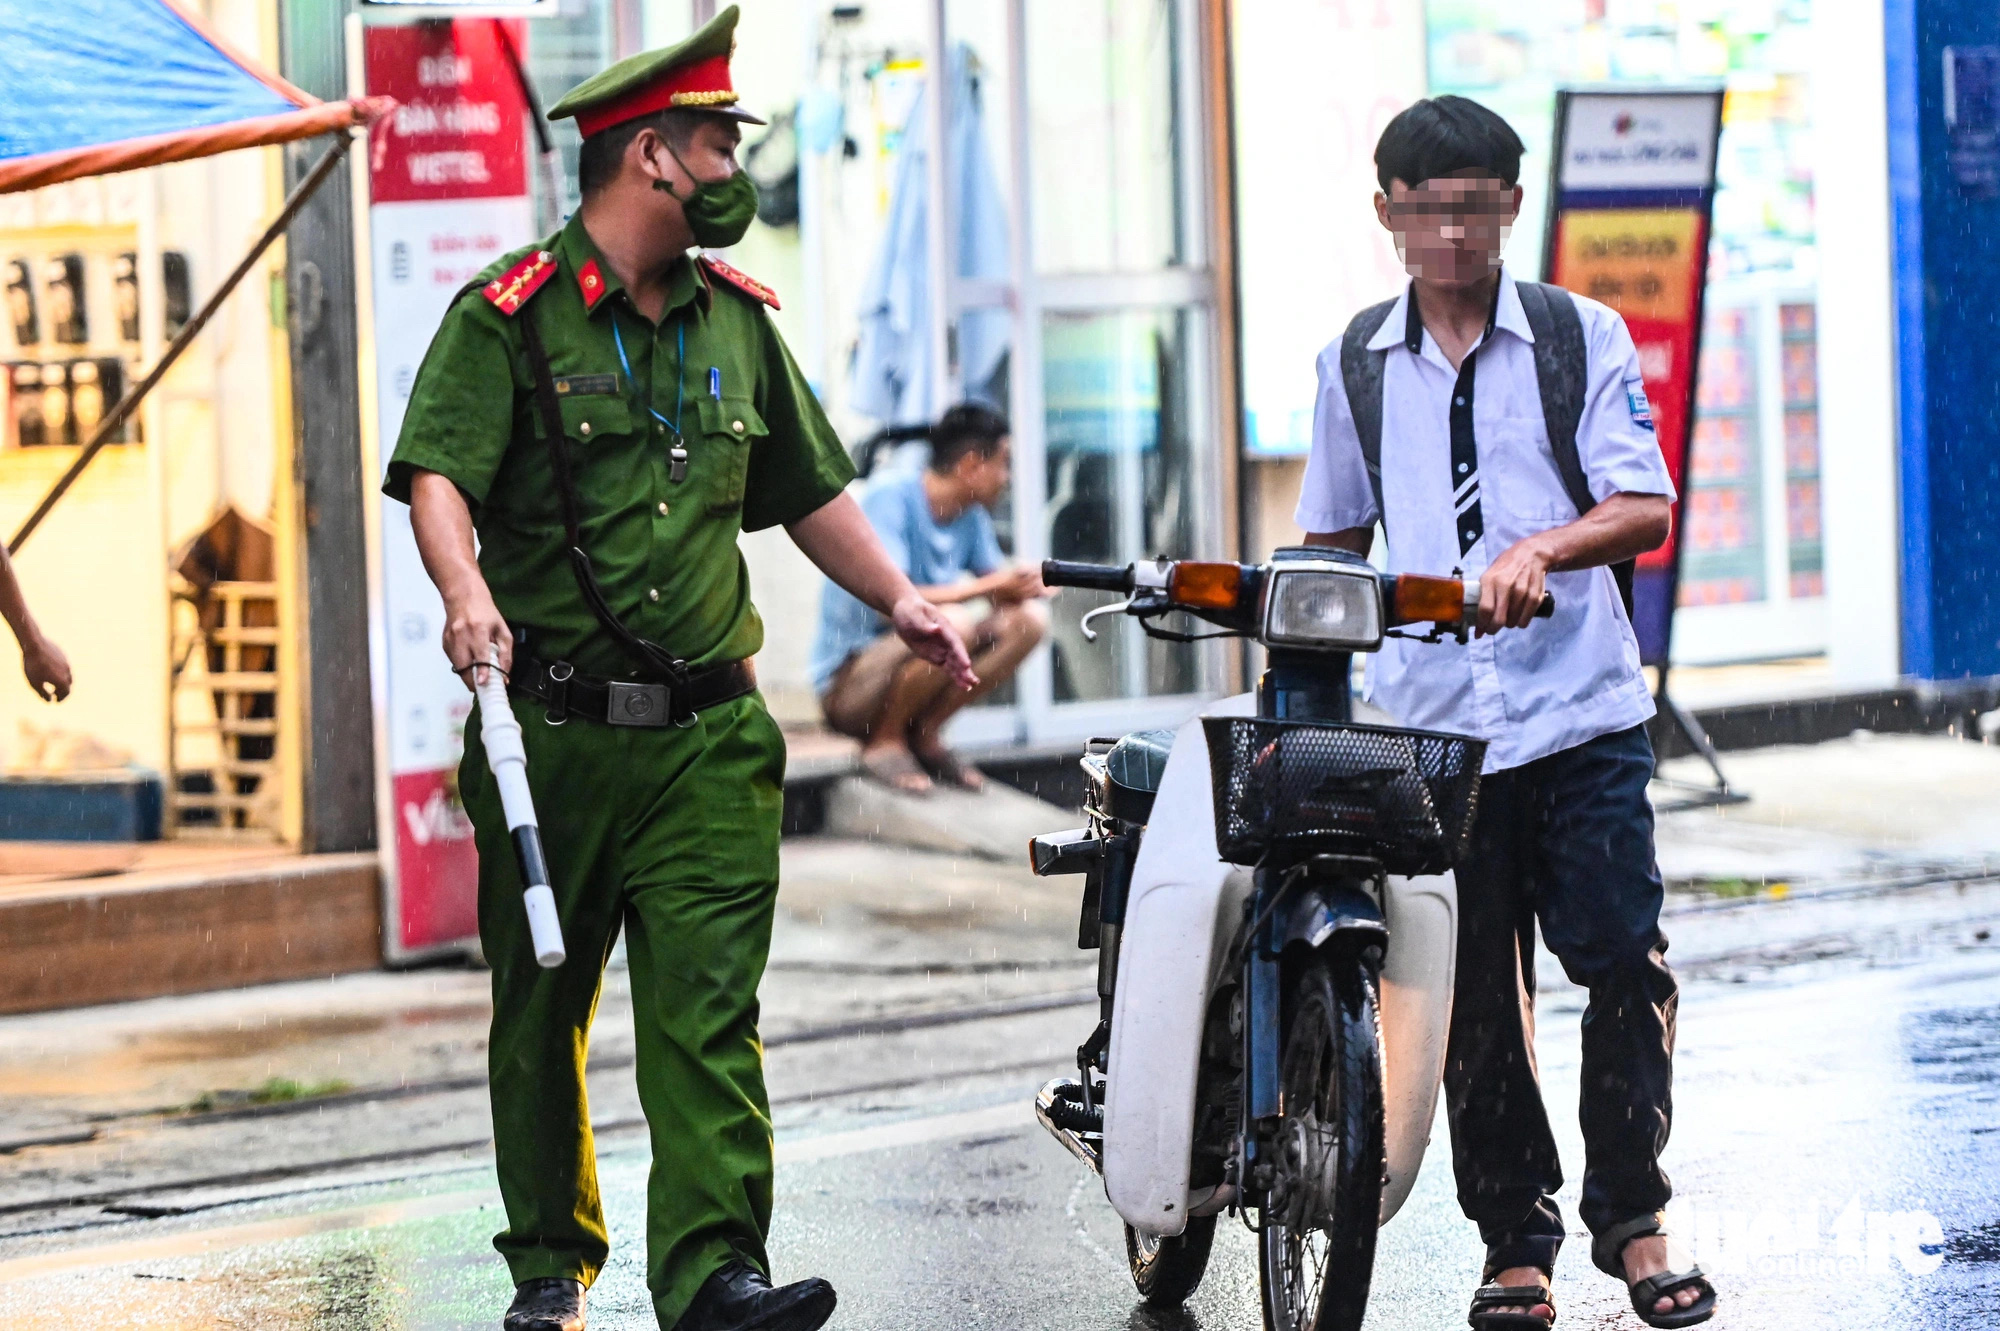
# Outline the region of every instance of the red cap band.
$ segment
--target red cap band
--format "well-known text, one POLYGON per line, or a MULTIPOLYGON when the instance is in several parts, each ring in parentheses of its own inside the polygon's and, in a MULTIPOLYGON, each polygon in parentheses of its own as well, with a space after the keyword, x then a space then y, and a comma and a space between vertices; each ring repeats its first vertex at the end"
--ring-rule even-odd
POLYGON ((677 107, 691 109, 734 104, 738 99, 732 87, 728 55, 723 54, 676 67, 658 79, 616 99, 575 113, 580 135, 587 138, 623 122, 661 110, 677 107))

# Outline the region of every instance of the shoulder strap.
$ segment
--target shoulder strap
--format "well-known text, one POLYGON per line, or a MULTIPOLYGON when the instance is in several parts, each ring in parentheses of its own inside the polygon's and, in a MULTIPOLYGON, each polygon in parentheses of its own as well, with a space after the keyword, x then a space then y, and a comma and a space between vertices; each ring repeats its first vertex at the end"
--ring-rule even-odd
POLYGON ((568 446, 552 372, 533 309, 520 320, 524 346, 534 382, 534 396, 548 447, 551 471, 557 490, 567 545, 566 551, 579 591, 595 617, 628 654, 643 667, 677 686, 687 677, 687 663, 663 647, 636 633, 617 616, 604 594, 582 542, 579 498, 570 466, 568 446))
POLYGON ((1567 289, 1547 284, 1516 283, 1534 339, 1534 360, 1545 425, 1556 465, 1565 489, 1581 515, 1595 506, 1580 459, 1577 438, 1588 380, 1587 349, 1576 304, 1567 289))
POLYGON ((1381 476, 1381 447, 1383 408, 1383 376, 1387 350, 1372 351, 1367 347, 1397 302, 1392 299, 1364 309, 1352 319, 1342 338, 1340 356, 1342 378, 1377 510, 1386 523, 1381 476))
MULTIPOLYGON (((1516 285, 1534 338, 1534 360, 1546 431, 1560 479, 1580 516, 1596 506, 1581 462, 1578 439, 1588 381, 1588 350, 1574 298, 1565 288, 1551 284, 1521 282, 1516 285)), ((1634 560, 1611 566, 1629 617, 1633 607, 1634 560)))
POLYGON ((701 266, 718 279, 774 310, 781 309, 778 297, 773 289, 711 255, 703 253, 699 260, 701 266))

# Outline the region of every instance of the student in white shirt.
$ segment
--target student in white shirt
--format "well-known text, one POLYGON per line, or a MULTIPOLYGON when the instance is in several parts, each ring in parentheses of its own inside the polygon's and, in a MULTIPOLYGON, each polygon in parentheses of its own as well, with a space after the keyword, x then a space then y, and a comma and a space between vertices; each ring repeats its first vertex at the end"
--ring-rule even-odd
POLYGON ((1665 962, 1648 786, 1654 758, 1643 724, 1655 713, 1613 566, 1659 546, 1669 535, 1674 490, 1655 438, 1632 339, 1618 314, 1595 301, 1517 282, 1500 265, 1507 232, 1520 207, 1520 140, 1501 118, 1473 101, 1450 96, 1417 102, 1389 123, 1376 149, 1378 219, 1392 232, 1413 282, 1398 300, 1365 312, 1321 357, 1313 443, 1296 516, 1312 542, 1366 554, 1381 521, 1390 571, 1461 571, 1482 584, 1478 635, 1460 649, 1393 641, 1374 662, 1370 697, 1407 725, 1479 736, 1490 744, 1471 850, 1457 871, 1461 923, 1446 1088, 1460 1201, 1488 1248, 1470 1321, 1476 1331, 1545 1327, 1555 1320, 1549 1278, 1565 1229, 1554 1198, 1563 1178, 1534 1066, 1534 926, 1590 1000, 1583 1023, 1584 1218, 1599 1267, 1627 1282, 1635 1311, 1652 1326, 1688 1326, 1711 1316, 1715 1292, 1660 1228, 1671 1186, 1658 1161, 1668 1136, 1677 985, 1665 962), (1570 403, 1575 440, 1554 439, 1542 384, 1570 403), (1531 618, 1546 589, 1557 602, 1552 620, 1531 618))

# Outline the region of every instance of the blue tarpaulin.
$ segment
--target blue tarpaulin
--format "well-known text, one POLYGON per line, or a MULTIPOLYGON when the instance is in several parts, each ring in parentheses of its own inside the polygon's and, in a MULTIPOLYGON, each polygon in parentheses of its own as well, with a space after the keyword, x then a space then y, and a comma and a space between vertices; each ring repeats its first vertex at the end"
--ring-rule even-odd
POLYGON ((368 120, 372 108, 344 102, 324 104, 233 51, 198 18, 166 0, 0 0, 0 192, 316 135, 368 120))

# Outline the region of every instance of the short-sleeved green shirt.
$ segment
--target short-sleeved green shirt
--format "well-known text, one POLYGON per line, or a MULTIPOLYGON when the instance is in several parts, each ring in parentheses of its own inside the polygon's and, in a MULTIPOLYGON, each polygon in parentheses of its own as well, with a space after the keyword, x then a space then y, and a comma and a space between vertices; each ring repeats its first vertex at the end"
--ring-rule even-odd
MULTIPOLYGON (((665 312, 657 326, 638 312, 576 217, 544 249, 554 256, 556 273, 510 316, 476 291, 460 297, 447 313, 418 373, 383 490, 408 503, 412 472, 425 469, 452 479, 472 505, 482 572, 504 617, 532 631, 535 656, 569 661, 587 673, 630 677, 638 666, 594 617, 576 586, 520 326, 535 317, 555 377, 580 503, 583 543, 611 606, 633 630, 698 667, 750 657, 762 647, 762 623, 752 603, 737 534, 798 520, 837 496, 854 475, 851 462, 760 303, 689 259, 675 268, 665 312), (669 448, 678 427, 689 455, 685 480, 670 480, 669 448), (586 285, 604 292, 587 301, 586 285)), ((482 284, 512 269, 534 248, 508 255, 481 275, 482 284)))

